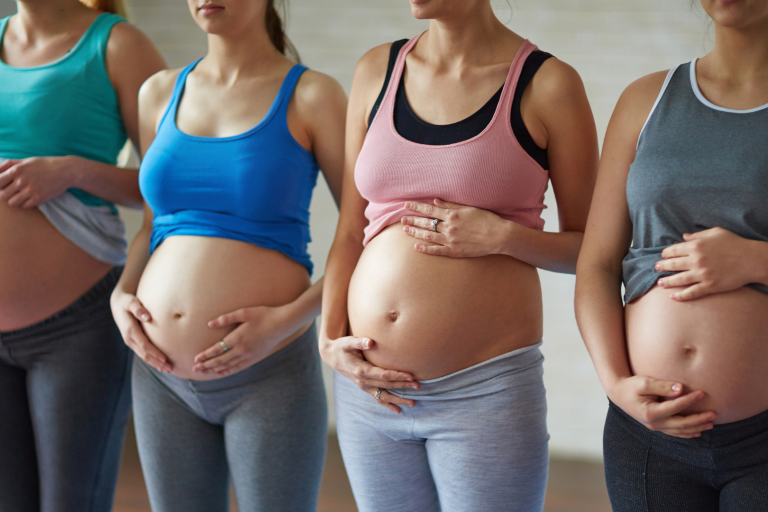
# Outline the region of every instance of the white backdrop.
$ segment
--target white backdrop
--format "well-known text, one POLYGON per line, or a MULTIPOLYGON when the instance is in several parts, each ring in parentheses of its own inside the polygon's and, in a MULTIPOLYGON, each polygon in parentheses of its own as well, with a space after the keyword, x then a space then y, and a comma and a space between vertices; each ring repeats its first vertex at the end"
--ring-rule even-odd
MULTIPOLYGON (((641 76, 703 55, 711 45, 705 18, 698 9, 692 9, 689 0, 646 0, 639 2, 608 0, 510 0, 512 11, 504 0, 494 0, 500 18, 514 30, 576 68, 583 78, 595 116, 601 140, 614 105, 624 87, 641 76)), ((596 458, 601 456, 602 425, 607 403, 575 324, 572 305, 574 277, 540 271, 545 303, 545 375, 549 404, 549 425, 552 453, 558 456, 596 458)), ((312 68, 332 75, 349 91, 356 60, 369 48, 388 41, 411 37, 426 28, 426 24, 412 19, 406 0, 290 0, 288 30, 305 63, 312 68)), ((128 0, 129 13, 133 21, 152 38, 172 67, 182 66, 205 54, 206 39, 191 20, 184 0, 128 0)), ((316 278, 322 275, 335 228, 337 214, 326 185, 320 181, 312 205, 312 242, 310 252, 316 265, 316 278)), ((547 230, 557 230, 557 210, 551 192, 545 201, 549 207, 544 213, 547 230)), ((130 235, 139 227, 140 215, 135 212, 124 212, 130 235)), ((0 17, 15 11, 12 1, 0 0, 0 17)))

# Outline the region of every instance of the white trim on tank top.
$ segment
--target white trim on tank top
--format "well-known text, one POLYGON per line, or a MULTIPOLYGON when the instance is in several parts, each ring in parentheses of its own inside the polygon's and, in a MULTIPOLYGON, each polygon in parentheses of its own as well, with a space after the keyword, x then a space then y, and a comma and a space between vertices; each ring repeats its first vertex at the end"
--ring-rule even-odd
POLYGON ((699 59, 694 59, 690 64, 690 79, 692 88, 695 95, 699 100, 702 103, 706 106, 716 110, 730 113, 743 114, 753 113, 768 108, 768 104, 745 110, 738 110, 722 107, 714 104, 705 98, 701 92, 697 82, 696 73, 696 63, 699 59))
POLYGON ((650 119, 661 100, 675 72, 679 68, 679 64, 669 71, 666 77, 662 87, 642 128, 640 134, 639 132, 638 139, 636 145, 636 151, 639 145, 640 139, 650 119))

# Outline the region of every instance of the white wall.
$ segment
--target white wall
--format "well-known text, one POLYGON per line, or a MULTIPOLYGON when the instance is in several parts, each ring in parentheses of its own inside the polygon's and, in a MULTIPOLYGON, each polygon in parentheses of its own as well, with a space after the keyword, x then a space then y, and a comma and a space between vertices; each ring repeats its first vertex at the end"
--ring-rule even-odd
MULTIPOLYGON (((513 13, 504 0, 494 0, 500 18, 514 30, 575 67, 582 76, 594 111, 601 140, 614 104, 624 87, 636 78, 704 54, 711 42, 707 34, 707 22, 698 10, 692 10, 688 0, 511 0, 513 13)), ((606 401, 576 327, 572 305, 574 277, 541 272, 545 306, 545 374, 549 403, 549 423, 552 452, 561 456, 600 457, 601 437, 606 401)), ((348 92, 356 60, 368 49, 384 42, 413 36, 427 26, 413 19, 404 0, 290 0, 289 33, 308 66, 336 77, 348 92)), ((181 66, 204 55, 206 40, 189 16, 185 0, 128 0, 131 19, 154 40, 171 66, 181 66)), ((322 275, 335 228, 336 212, 326 186, 320 182, 312 206, 312 232, 314 240, 310 247, 318 276, 322 275)), ((553 197, 549 193, 545 215, 548 230, 557 230, 557 212, 553 197)), ((140 216, 130 211, 126 216, 131 234, 137 229, 140 216)), ((13 12, 13 4, 7 0, 0 0, 0 16, 13 12)))

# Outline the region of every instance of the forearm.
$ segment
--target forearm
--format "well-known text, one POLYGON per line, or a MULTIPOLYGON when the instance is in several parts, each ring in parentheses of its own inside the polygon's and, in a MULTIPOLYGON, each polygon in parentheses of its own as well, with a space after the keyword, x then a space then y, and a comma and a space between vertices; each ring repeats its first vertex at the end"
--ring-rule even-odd
POLYGON ((135 295, 143 272, 149 260, 149 250, 151 230, 145 227, 140 230, 133 240, 129 249, 125 266, 120 279, 115 288, 115 292, 135 295))
POLYGON ((768 242, 756 241, 752 241, 753 247, 751 252, 754 259, 754 263, 753 268, 755 272, 755 278, 754 282, 768 285, 768 242))
POLYGON ((322 278, 308 288, 296 299, 282 308, 286 314, 285 320, 290 327, 290 331, 295 331, 314 320, 320 314, 322 299, 324 278, 322 278))
POLYGON ((138 170, 122 168, 108 164, 73 156, 63 157, 71 179, 71 187, 80 189, 111 202, 131 207, 137 208, 142 205, 142 198, 138 183, 138 170))
POLYGON ((577 274, 575 301, 576 318, 583 339, 592 359, 600 380, 607 394, 618 380, 632 376, 626 345, 623 304, 620 296, 621 284, 620 278, 603 269, 580 264, 577 274))
POLYGON ((321 338, 330 339, 336 339, 348 335, 349 326, 347 308, 347 297, 349 285, 353 273, 363 249, 362 243, 356 240, 337 237, 330 252, 325 275, 325 282, 322 305, 322 311, 321 338))
POLYGON ((557 272, 574 274, 576 270, 576 264, 584 233, 576 231, 570 231, 554 233, 529 228, 510 221, 505 221, 504 228, 500 234, 500 253, 510 256, 541 269, 557 272))

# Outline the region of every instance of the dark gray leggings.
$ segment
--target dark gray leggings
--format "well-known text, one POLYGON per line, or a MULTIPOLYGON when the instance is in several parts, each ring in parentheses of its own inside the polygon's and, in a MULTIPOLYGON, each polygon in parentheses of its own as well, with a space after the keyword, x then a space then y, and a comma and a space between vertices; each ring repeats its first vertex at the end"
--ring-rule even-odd
POLYGON ((136 357, 133 372, 134 418, 140 457, 153 512, 223 512, 228 510, 230 476, 234 482, 239 512, 315 512, 327 441, 327 410, 315 330, 314 326, 290 345, 253 366, 231 376, 209 381, 187 380, 159 372, 136 357))
POLYGON ((20 330, 0 333, 0 512, 53 512, 57 511, 104 512, 111 510, 125 427, 130 408, 130 352, 124 344, 111 315, 109 297, 120 275, 120 268, 116 268, 73 304, 42 322, 20 330))
POLYGON ((681 439, 651 431, 611 403, 605 427, 604 440, 605 471, 609 494, 614 512, 768 512, 768 411, 742 421, 715 426, 712 430, 703 432, 701 438, 681 439))

